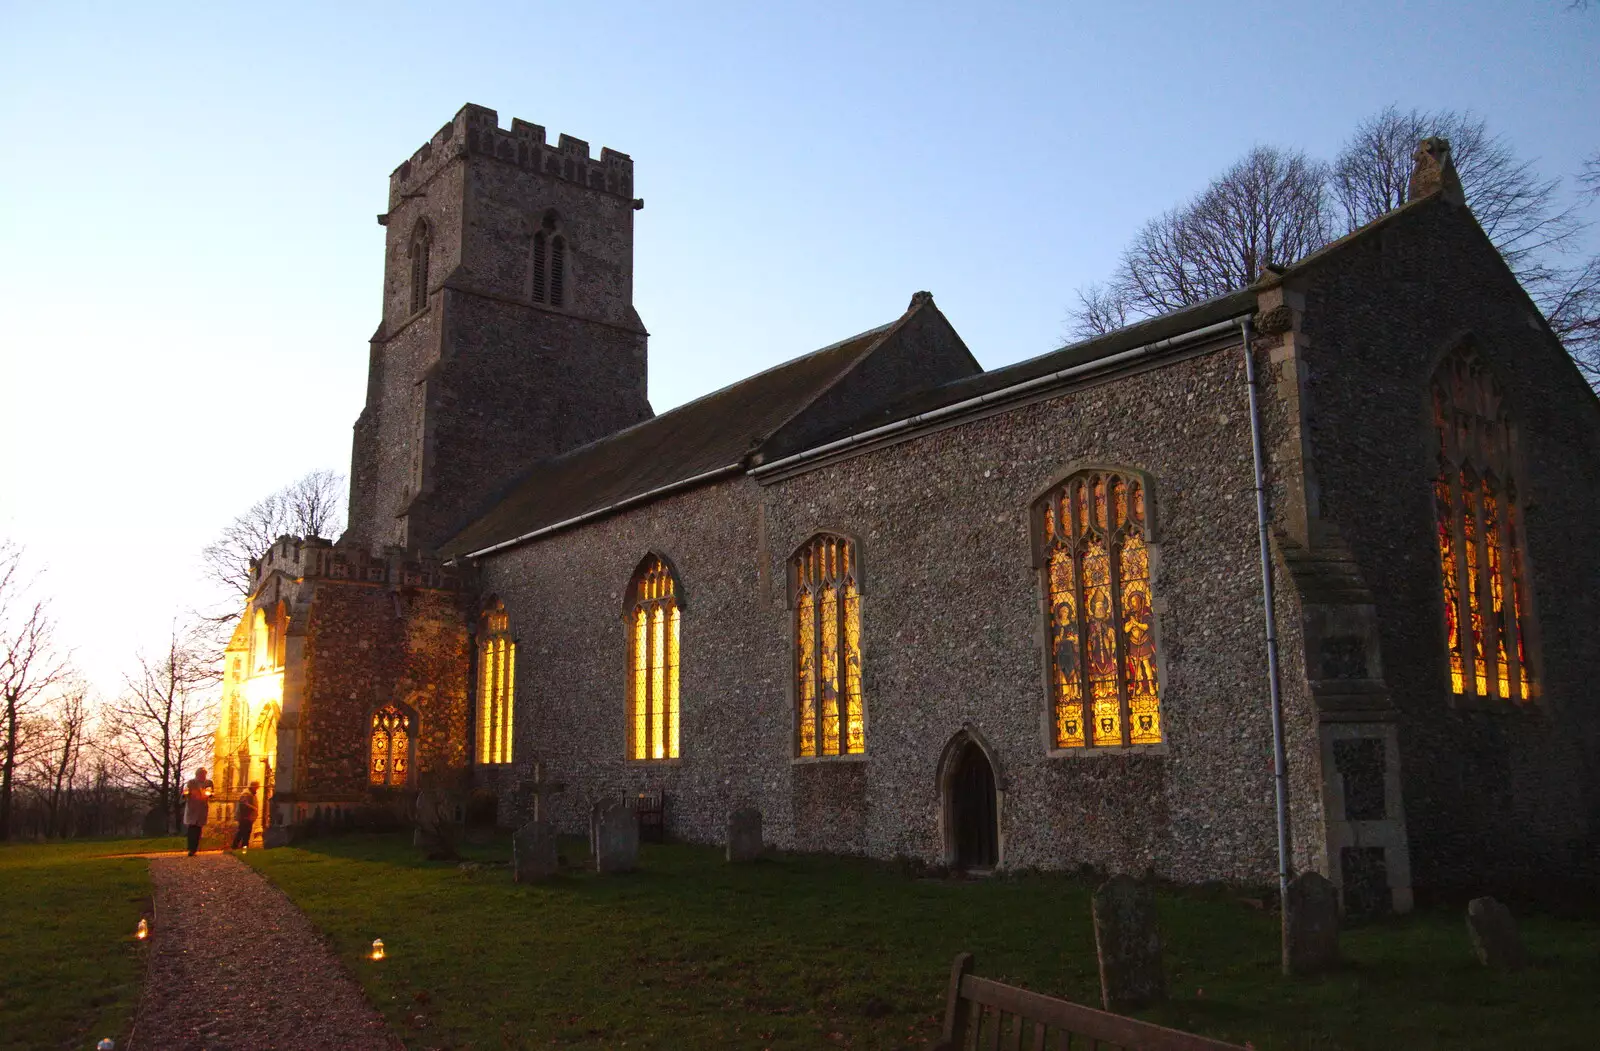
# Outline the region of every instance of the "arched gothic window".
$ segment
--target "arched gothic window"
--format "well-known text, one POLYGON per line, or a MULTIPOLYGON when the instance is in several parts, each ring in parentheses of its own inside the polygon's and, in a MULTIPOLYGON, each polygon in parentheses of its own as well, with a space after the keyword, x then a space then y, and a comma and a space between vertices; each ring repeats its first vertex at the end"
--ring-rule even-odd
POLYGON ((1086 470, 1073 475, 1037 503, 1035 510, 1047 607, 1053 745, 1056 749, 1154 744, 1163 740, 1149 564, 1146 487, 1139 477, 1122 471, 1086 470))
POLYGON ((1434 485, 1437 545, 1441 562, 1445 625, 1453 693, 1523 703, 1532 697, 1535 682, 1528 640, 1529 617, 1518 491, 1513 477, 1511 425, 1496 383, 1482 362, 1468 350, 1459 350, 1447 356, 1434 375, 1432 390, 1438 461, 1434 485))
POLYGON ((796 728, 795 751, 800 757, 861 754, 865 749, 861 654, 860 576, 854 543, 845 537, 821 533, 802 546, 790 561, 791 590, 794 606, 796 728))
POLYGON ((410 281, 410 311, 414 313, 424 308, 427 302, 430 243, 430 235, 426 221, 419 220, 413 231, 409 252, 411 264, 410 281))
POLYGON ((406 785, 409 779, 411 748, 414 732, 412 715, 398 705, 390 704, 375 710, 371 718, 370 743, 369 782, 374 786, 399 787, 406 785))
POLYGON ((672 571, 661 558, 651 554, 641 563, 630 582, 627 603, 629 738, 627 755, 634 760, 678 759, 680 754, 680 710, 679 699, 680 621, 679 589, 672 571))
POLYGON ((513 741, 514 684, 516 645, 509 632, 509 618, 502 602, 497 602, 482 615, 478 657, 479 682, 478 697, 479 712, 478 761, 482 764, 502 764, 512 762, 513 741))

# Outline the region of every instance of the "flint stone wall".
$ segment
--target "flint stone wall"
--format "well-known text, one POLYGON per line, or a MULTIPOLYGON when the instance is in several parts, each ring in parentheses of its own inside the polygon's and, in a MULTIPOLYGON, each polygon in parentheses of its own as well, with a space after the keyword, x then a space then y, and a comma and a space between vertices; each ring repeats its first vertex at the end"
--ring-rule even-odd
MULTIPOLYGON (((573 786, 551 809, 566 832, 583 830, 589 802, 603 794, 659 788, 667 791, 670 835, 718 843, 734 800, 761 808, 768 841, 781 848, 944 860, 938 761, 950 737, 969 723, 991 744, 1001 769, 1003 865, 1063 868, 1085 863, 1182 880, 1262 880, 1276 870, 1270 747, 1248 420, 1241 354, 1236 343, 1165 367, 1060 395, 762 486, 746 476, 697 489, 491 556, 482 564, 483 590, 504 600, 519 639, 517 749, 546 755, 549 775, 573 786), (1035 497, 1077 466, 1132 466, 1147 473, 1155 530, 1152 557, 1166 745, 1126 752, 1051 754, 1041 592, 1032 557, 1028 512, 1035 497), (847 759, 793 759, 788 555, 819 529, 846 533, 860 545, 867 754, 847 759), (626 761, 623 593, 636 564, 653 549, 675 565, 682 584, 682 759, 668 764, 626 761)), ((1291 689, 1290 708, 1309 702, 1291 689)))
POLYGON ((1304 319, 1311 412, 1309 443, 1315 457, 1321 514, 1336 523, 1374 586, 1385 676, 1399 711, 1399 744, 1413 883, 1470 890, 1499 885, 1547 889, 1548 881, 1600 876, 1595 856, 1600 808, 1600 715, 1595 684, 1600 678, 1600 587, 1600 407, 1489 244, 1463 212, 1437 200, 1394 217, 1390 230, 1347 247, 1306 290, 1304 319), (1443 354, 1465 336, 1490 368, 1507 401, 1517 441, 1519 499, 1522 503, 1539 702, 1529 707, 1464 710, 1450 691, 1439 561, 1434 537, 1431 378, 1443 354))

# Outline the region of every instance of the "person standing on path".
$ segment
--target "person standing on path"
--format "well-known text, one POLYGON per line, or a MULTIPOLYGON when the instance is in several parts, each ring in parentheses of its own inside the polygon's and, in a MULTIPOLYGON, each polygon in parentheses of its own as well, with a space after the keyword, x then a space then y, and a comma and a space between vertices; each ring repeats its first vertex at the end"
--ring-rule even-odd
POLYGON ((197 768, 195 777, 186 784, 185 791, 185 803, 184 822, 186 827, 188 855, 192 857, 197 853, 202 830, 207 818, 210 798, 212 794, 213 782, 207 778, 206 768, 197 768))
POLYGON ((232 843, 232 849, 247 849, 252 835, 253 826, 258 816, 259 808, 255 793, 260 787, 260 781, 252 781, 236 802, 235 817, 237 824, 237 831, 232 843))

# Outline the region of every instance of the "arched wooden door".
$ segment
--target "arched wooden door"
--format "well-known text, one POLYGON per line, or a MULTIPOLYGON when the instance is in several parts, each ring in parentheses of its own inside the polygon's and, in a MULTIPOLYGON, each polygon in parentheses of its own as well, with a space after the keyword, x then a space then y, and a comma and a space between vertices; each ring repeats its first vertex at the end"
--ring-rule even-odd
POLYGON ((996 788, 994 771, 983 749, 975 741, 967 740, 956 757, 954 768, 948 782, 948 812, 951 817, 955 867, 964 870, 993 868, 998 860, 998 838, 996 788))

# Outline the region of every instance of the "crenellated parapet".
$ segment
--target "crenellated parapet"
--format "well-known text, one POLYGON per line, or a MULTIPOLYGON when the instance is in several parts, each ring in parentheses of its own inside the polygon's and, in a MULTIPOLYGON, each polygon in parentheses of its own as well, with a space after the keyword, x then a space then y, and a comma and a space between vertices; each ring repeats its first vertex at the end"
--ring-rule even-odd
POLYGON ((500 129, 496 111, 468 103, 390 176, 389 209, 395 209, 408 194, 416 192, 447 162, 459 156, 486 156, 606 193, 629 199, 632 192, 632 159, 626 154, 603 147, 598 159, 591 157, 588 142, 562 134, 555 145, 548 144, 544 127, 514 118, 510 130, 500 129))
POLYGON ((252 562, 252 593, 257 592, 263 582, 278 574, 296 581, 322 579, 364 584, 394 589, 415 588, 460 592, 466 585, 461 567, 446 564, 439 558, 416 551, 392 547, 376 553, 357 545, 336 544, 322 538, 282 536, 262 556, 252 562))

